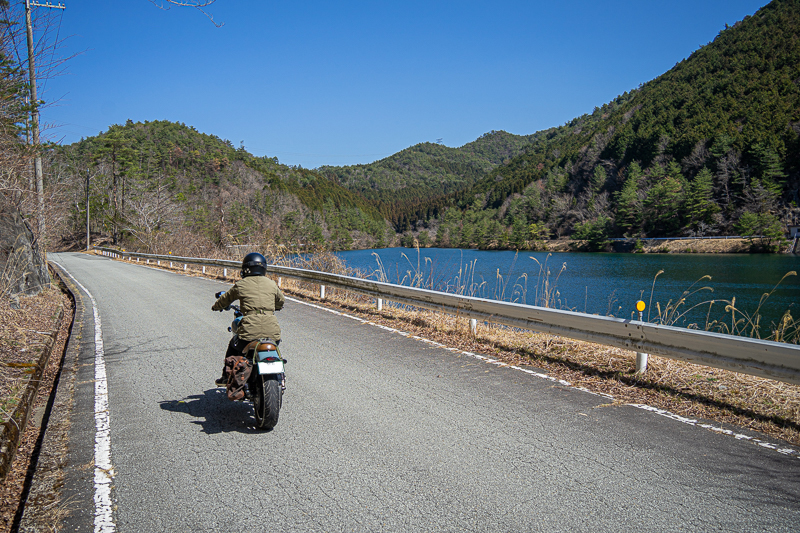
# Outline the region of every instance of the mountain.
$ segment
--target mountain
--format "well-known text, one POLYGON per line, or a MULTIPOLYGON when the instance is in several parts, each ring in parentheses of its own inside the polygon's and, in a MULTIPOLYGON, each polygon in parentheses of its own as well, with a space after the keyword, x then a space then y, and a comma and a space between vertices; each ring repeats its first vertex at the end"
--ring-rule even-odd
POLYGON ((539 135, 520 155, 494 169, 466 190, 450 195, 444 202, 459 206, 459 210, 441 218, 436 243, 443 246, 524 247, 547 235, 656 236, 781 233, 781 227, 797 214, 800 168, 800 0, 775 0, 757 13, 720 32, 716 38, 663 75, 575 120, 539 135))
POLYGON ((382 213, 398 226, 402 226, 401 220, 420 216, 416 209, 421 205, 421 199, 426 199, 425 210, 438 212, 437 200, 444 199, 448 195, 468 188, 493 169, 520 154, 536 139, 537 135, 520 136, 501 131, 492 131, 457 149, 434 143, 420 143, 374 163, 340 167, 323 166, 317 170, 350 190, 358 192, 379 207, 382 213))
MULTIPOLYGON (((52 148, 57 173, 65 178, 64 186, 76 198, 82 197, 86 167, 91 174, 90 211, 94 228, 109 233, 115 242, 129 242, 140 247, 155 249, 179 238, 214 245, 228 245, 243 242, 266 241, 291 244, 327 243, 338 249, 360 246, 383 245, 393 234, 377 209, 361 196, 310 170, 280 164, 276 158, 257 157, 215 136, 204 134, 187 125, 163 121, 136 123, 129 121, 124 125, 112 125, 107 131, 69 146, 52 148)), ((70 208, 63 233, 85 230, 85 202, 75 201, 70 208)))

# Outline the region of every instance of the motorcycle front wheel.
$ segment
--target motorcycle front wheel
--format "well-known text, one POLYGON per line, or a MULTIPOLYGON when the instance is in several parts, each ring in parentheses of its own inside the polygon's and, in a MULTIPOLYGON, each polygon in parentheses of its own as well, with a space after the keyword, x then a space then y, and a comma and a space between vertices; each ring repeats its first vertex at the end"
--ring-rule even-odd
POLYGON ((272 429, 277 424, 281 405, 281 395, 280 384, 276 379, 259 375, 256 379, 256 390, 253 397, 253 401, 255 412, 256 424, 259 429, 272 429))

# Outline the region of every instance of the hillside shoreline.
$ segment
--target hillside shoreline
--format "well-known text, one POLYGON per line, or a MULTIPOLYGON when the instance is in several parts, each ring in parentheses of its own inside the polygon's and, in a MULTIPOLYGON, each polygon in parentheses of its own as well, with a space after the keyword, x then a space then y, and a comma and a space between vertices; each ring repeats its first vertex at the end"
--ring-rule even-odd
POLYGON ((788 241, 780 246, 775 250, 771 250, 759 243, 758 239, 736 238, 724 239, 716 238, 702 239, 704 238, 690 239, 681 238, 650 240, 645 239, 637 240, 616 241, 610 242, 603 250, 591 250, 587 241, 564 238, 548 241, 537 241, 534 246, 519 251, 570 252, 583 253, 599 252, 630 253, 703 253, 720 254, 743 253, 785 254, 790 252, 792 241, 788 241), (637 248, 636 242, 641 243, 641 247, 637 248))
MULTIPOLYGON (((635 240, 625 241, 615 241, 610 244, 605 251, 611 251, 621 253, 713 253, 717 254, 736 253, 787 253, 791 243, 785 246, 779 246, 775 252, 761 245, 757 239, 753 240, 745 238, 737 239, 677 239, 651 240, 640 240, 641 246, 638 250, 635 240)), ((560 248, 567 246, 566 250, 559 249, 558 251, 590 251, 581 249, 586 247, 586 241, 566 240, 566 243, 558 243, 554 245, 560 248), (582 243, 576 249, 576 242, 582 243)))

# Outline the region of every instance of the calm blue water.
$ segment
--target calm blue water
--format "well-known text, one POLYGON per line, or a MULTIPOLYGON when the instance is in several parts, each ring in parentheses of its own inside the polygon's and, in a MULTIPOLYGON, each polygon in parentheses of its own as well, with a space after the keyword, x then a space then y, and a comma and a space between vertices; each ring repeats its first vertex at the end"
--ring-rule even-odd
MULTIPOLYGON (((663 310, 671 299, 674 303, 695 283, 694 289, 711 287, 687 297, 688 304, 679 307, 679 313, 700 302, 735 299, 736 308, 753 316, 764 293, 770 292, 788 271, 800 271, 800 256, 765 254, 651 254, 565 253, 490 251, 427 248, 420 250, 400 248, 340 252, 336 254, 351 267, 372 278, 405 285, 416 284, 426 288, 541 306, 546 298, 550 307, 628 318, 634 310, 636 301, 642 299, 649 305, 644 317, 657 322, 657 301, 663 310), (654 279, 660 270, 665 271, 658 276, 651 296, 654 279), (700 280, 709 274, 712 279, 700 280)), ((792 276, 785 279, 778 288, 766 301, 759 312, 763 317, 761 323, 768 326, 788 309, 796 319, 800 314, 800 277, 792 276)), ((685 327, 694 323, 705 326, 709 305, 705 303, 674 323, 685 327)), ((731 320, 731 313, 725 313, 725 303, 714 303, 710 318, 731 320)))

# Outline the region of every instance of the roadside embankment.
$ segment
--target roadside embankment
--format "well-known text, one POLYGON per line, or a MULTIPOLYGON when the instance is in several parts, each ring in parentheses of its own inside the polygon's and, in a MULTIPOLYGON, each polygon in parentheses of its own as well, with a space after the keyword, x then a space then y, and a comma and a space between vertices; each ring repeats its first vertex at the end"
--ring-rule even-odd
POLYGON ((43 422, 48 415, 50 394, 60 370, 61 358, 72 319, 72 302, 59 288, 50 288, 35 296, 19 298, 18 309, 12 308, 7 301, 0 302, 0 422, 0 523, 0 532, 10 531, 13 526, 29 483, 29 477, 38 452, 43 422))

